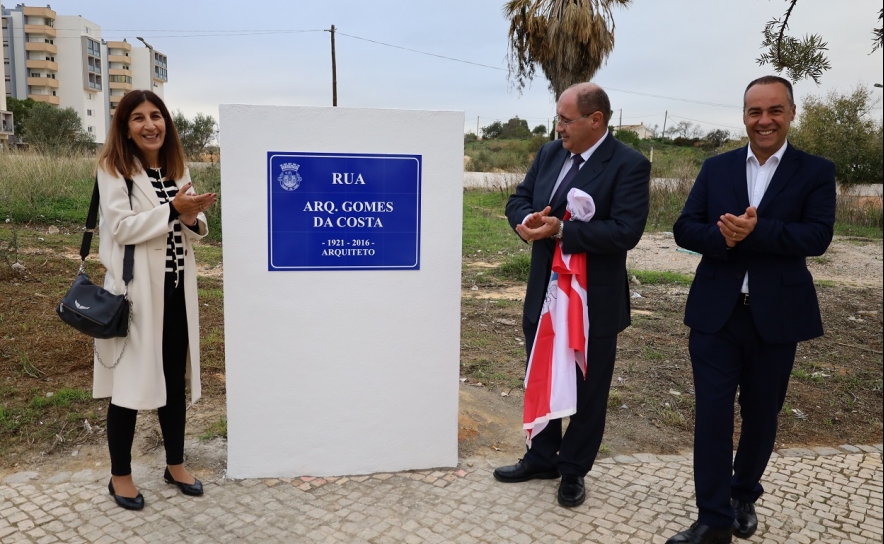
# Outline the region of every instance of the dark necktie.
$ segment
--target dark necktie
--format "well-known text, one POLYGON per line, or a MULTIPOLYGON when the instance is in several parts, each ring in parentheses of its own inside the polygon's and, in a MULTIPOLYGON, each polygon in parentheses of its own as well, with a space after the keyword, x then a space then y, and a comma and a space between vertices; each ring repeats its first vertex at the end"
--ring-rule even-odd
POLYGON ((555 208, 557 203, 559 203, 566 195, 570 184, 579 171, 581 164, 584 160, 581 154, 577 154, 572 157, 572 165, 559 185, 550 201, 550 205, 555 208))

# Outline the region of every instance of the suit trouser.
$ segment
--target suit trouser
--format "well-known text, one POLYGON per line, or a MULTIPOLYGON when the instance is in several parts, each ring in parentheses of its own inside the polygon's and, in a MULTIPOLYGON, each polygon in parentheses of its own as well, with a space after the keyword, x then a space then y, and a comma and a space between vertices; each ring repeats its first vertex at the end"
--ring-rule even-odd
POLYGON ((563 437, 562 430, 562 419, 550 420, 545 428, 538 434, 532 437, 532 444, 524 458, 529 464, 540 467, 557 467, 562 474, 584 476, 591 470, 601 444, 605 425, 608 397, 615 362, 617 335, 608 337, 589 337, 587 349, 587 375, 585 380, 579 366, 574 365, 577 376, 577 404, 576 413, 570 416, 568 426, 563 437))
POLYGON ((774 447, 779 414, 784 402, 796 351, 797 343, 773 344, 763 341, 755 326, 749 306, 738 303, 723 329, 713 335, 691 330, 689 344, 696 394, 696 417, 694 451, 695 490, 700 523, 716 528, 732 526, 735 514, 730 504, 731 498, 754 504, 764 491, 760 481, 774 447), (738 386, 740 412, 742 423, 736 456, 732 458, 734 425, 733 406, 738 386))
MULTIPOLYGON (((183 274, 177 287, 169 290, 165 299, 162 340, 163 366, 167 399, 166 405, 157 409, 166 455, 167 465, 175 465, 183 463, 186 413, 186 385, 185 381, 188 341, 187 320, 184 290, 184 279, 183 274)), ((107 426, 108 442, 111 460, 111 473, 116 476, 123 476, 131 474, 131 449, 134 438, 137 410, 117 406, 111 402, 108 407, 107 426)))

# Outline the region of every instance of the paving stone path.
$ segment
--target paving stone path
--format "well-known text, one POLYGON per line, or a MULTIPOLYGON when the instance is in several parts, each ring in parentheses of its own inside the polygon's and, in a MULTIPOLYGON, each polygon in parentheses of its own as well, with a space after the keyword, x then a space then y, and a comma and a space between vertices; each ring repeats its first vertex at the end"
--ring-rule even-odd
MULTIPOLYGON (((691 459, 687 456, 634 455, 600 460, 587 479, 588 499, 581 507, 566 510, 555 503, 557 481, 535 481, 519 484, 498 484, 487 459, 466 459, 455 469, 329 478, 228 480, 222 477, 204 478, 206 496, 190 499, 160 480, 157 467, 148 467, 155 478, 147 478, 145 467, 136 467, 136 479, 148 503, 144 511, 134 513, 117 507, 107 492, 107 471, 48 474, 22 472, 6 476, 0 484, 0 542, 5 543, 200 543, 249 542, 274 543, 560 543, 661 543, 695 519, 691 459)), ((749 542, 786 544, 882 542, 882 445, 870 446, 781 450, 772 459, 763 481, 767 491, 758 503, 759 531, 749 542)))

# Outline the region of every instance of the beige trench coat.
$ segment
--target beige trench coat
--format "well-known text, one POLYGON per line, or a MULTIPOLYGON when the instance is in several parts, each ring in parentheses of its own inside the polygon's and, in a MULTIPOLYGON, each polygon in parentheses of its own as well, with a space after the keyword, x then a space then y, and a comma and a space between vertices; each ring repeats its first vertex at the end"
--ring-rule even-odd
MULTIPOLYGON (((169 220, 170 204, 161 205, 149 177, 142 171, 133 176, 132 203, 130 207, 125 180, 115 172, 111 174, 99 168, 98 177, 100 196, 99 257, 106 270, 104 289, 116 294, 124 293, 125 284, 122 279, 124 247, 128 244, 135 244, 133 274, 128 290, 131 302, 132 320, 127 344, 118 365, 112 370, 107 369, 94 357, 93 397, 98 398, 110 397, 115 405, 136 410, 156 409, 166 404, 165 380, 163 371, 162 344, 167 234, 173 229, 169 220)), ((183 226, 185 295, 189 344, 187 362, 186 381, 191 393, 191 404, 201 397, 199 354, 199 335, 196 268, 191 242, 204 237, 208 231, 204 213, 198 216, 199 233, 183 226)), ((126 338, 96 339, 96 351, 108 367, 115 362, 124 348, 126 338)), ((184 177, 176 182, 179 188, 190 181, 189 171, 185 171, 184 177)))

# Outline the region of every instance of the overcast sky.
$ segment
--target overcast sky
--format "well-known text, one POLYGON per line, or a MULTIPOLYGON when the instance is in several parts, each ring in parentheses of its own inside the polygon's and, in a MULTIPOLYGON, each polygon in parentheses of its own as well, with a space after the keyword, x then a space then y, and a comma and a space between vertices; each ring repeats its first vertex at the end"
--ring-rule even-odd
MULTIPOLYGON (((517 116, 526 119, 532 128, 554 116, 554 104, 542 71, 521 95, 507 81, 506 62, 508 23, 502 15, 503 0, 354 0, 233 2, 201 0, 130 2, 102 0, 55 0, 50 6, 60 15, 80 15, 102 26, 103 39, 125 39, 138 45, 137 35, 168 56, 169 78, 164 95, 171 110, 180 109, 189 117, 201 111, 217 117, 219 103, 331 106, 330 33, 318 31, 336 24, 338 106, 464 111, 467 130, 475 130, 477 116, 480 126, 517 116), (357 39, 352 36, 484 65, 455 62, 357 39)), ((616 125, 622 112, 622 124, 663 125, 666 110, 669 114, 668 124, 686 119, 699 122, 705 129, 722 128, 743 134, 740 106, 743 88, 752 79, 772 71, 756 64, 764 22, 784 14, 786 0, 711 1, 707 0, 635 0, 628 9, 615 8, 616 42, 614 52, 594 79, 609 91, 616 125)), ((848 91, 860 83, 869 86, 884 81, 881 49, 872 55, 871 29, 876 26, 881 0, 800 0, 791 17, 791 34, 820 33, 828 42, 832 69, 824 74, 820 87, 808 80, 796 84, 796 101, 809 94, 824 94, 834 89, 848 91)))

